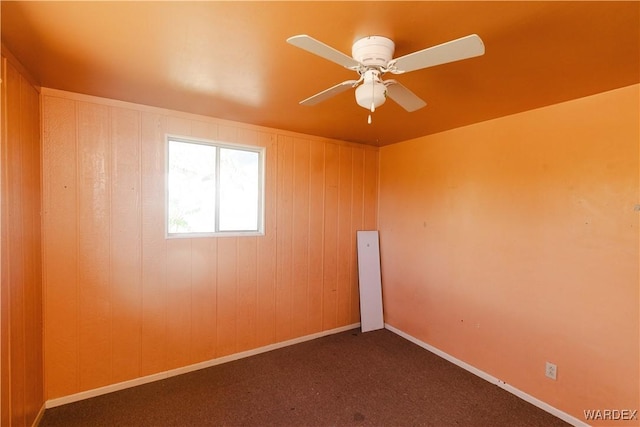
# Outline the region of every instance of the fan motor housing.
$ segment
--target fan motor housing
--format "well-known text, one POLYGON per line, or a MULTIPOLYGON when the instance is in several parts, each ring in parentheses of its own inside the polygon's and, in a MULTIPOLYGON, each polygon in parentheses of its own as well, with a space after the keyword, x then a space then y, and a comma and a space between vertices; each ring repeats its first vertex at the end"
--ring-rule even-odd
POLYGON ((394 41, 382 36, 370 36, 357 40, 352 47, 352 57, 357 61, 366 66, 371 66, 382 67, 386 66, 393 57, 395 46, 394 41))

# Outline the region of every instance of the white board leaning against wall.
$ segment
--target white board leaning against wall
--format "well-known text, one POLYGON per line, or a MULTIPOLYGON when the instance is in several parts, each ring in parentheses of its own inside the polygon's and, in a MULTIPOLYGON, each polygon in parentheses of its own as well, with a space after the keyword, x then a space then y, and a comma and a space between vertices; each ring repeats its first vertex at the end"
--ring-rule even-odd
POLYGON ((384 328, 382 297, 379 243, 379 235, 378 231, 357 231, 358 266, 359 276, 360 309, 361 315, 361 328, 362 332, 366 332, 384 328))

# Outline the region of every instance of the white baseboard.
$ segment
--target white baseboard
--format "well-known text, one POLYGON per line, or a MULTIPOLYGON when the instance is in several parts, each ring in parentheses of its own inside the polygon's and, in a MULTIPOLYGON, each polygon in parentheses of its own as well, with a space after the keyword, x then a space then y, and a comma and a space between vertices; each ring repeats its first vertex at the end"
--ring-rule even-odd
POLYGON ((32 427, 37 427, 39 424, 44 414, 46 408, 44 404, 43 404, 40 409, 34 420, 33 424, 32 422, 32 427))
POLYGON ((463 361, 404 332, 390 325, 385 323, 385 328, 394 333, 433 353, 450 362, 499 387, 505 390, 527 402, 555 416, 576 427, 589 427, 589 425, 577 418, 550 405, 526 393, 483 371, 463 361))
POLYGON ((237 353, 186 366, 126 381, 58 398, 48 400, 44 403, 46 408, 51 408, 62 405, 129 388, 168 378, 190 372, 210 367, 289 346, 360 327, 360 322, 349 325, 308 335, 242 352, 237 353))

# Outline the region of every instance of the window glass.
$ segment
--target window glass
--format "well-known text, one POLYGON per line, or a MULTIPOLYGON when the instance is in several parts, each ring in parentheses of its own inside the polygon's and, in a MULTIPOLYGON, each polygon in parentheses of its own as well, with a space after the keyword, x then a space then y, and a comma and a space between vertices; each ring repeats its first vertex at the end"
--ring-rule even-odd
POLYGON ((248 147, 200 141, 192 141, 180 138, 168 138, 167 157, 167 236, 172 237, 237 233, 262 233, 263 203, 262 185, 263 167, 263 149, 259 147, 248 147))
POLYGON ((220 190, 219 229, 223 231, 248 230, 258 231, 259 193, 259 153, 236 149, 220 148, 220 190))
POLYGON ((215 176, 216 154, 215 147, 201 144, 169 141, 169 158, 168 191, 169 196, 168 211, 168 233, 203 233, 215 231, 215 176))

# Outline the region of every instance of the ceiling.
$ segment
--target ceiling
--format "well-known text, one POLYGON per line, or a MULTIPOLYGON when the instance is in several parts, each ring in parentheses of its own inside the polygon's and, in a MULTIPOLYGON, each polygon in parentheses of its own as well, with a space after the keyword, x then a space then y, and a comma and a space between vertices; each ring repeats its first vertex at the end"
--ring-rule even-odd
POLYGON ((5 1, 1 2, 2 42, 41 86, 133 102, 314 135, 381 146, 633 84, 640 82, 640 1, 614 2, 521 2, 446 1, 412 2, 388 1, 316 2, 228 1, 216 2, 124 1, 120 2, 5 1), (396 43, 395 57, 475 33, 483 39, 487 53, 483 56, 399 75, 393 77, 426 101, 428 106, 410 114, 390 100, 374 112, 372 125, 367 124, 368 111, 356 105, 352 90, 314 106, 301 106, 297 102, 342 81, 357 78, 355 73, 284 42, 291 35, 307 34, 349 55, 353 41, 366 35, 384 35, 396 43))

